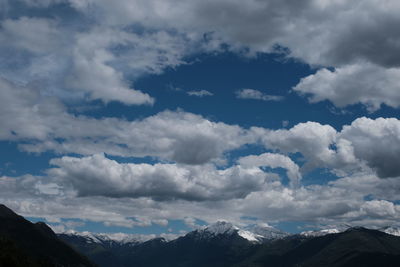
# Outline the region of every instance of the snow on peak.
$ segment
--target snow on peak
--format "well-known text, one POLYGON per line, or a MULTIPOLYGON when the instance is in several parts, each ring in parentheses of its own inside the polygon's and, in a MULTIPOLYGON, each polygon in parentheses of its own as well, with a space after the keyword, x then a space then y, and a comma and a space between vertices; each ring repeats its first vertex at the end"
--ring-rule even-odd
POLYGON ((61 233, 64 234, 72 236, 77 236, 83 238, 89 243, 106 243, 114 242, 122 244, 135 243, 139 243, 147 241, 156 237, 155 235, 139 235, 135 234, 117 233, 93 233, 85 231, 81 232, 78 232, 73 230, 69 230, 61 233))
POLYGON ((251 226, 246 229, 258 236, 260 236, 264 239, 277 239, 285 237, 289 235, 289 234, 266 224, 256 224, 258 225, 251 226))
POLYGON ((300 233, 300 235, 307 237, 315 237, 322 236, 330 234, 334 234, 342 232, 341 230, 334 228, 330 229, 326 229, 315 231, 305 231, 300 233))
POLYGON ((232 234, 238 231, 240 229, 231 223, 224 221, 219 221, 206 227, 204 230, 205 231, 209 233, 211 233, 215 235, 222 234, 232 234))
POLYGON ((239 230, 238 233, 241 237, 248 240, 248 241, 255 242, 260 242, 263 238, 262 236, 255 234, 249 231, 243 230, 239 230))
POLYGON ((400 236, 400 228, 392 226, 388 227, 386 227, 379 230, 383 232, 384 232, 388 234, 396 236, 400 236))
POLYGON ((261 242, 265 240, 275 239, 282 238, 288 235, 288 234, 270 226, 266 224, 262 224, 243 228, 243 229, 236 226, 229 222, 223 221, 219 221, 206 227, 202 229, 202 233, 212 234, 210 235, 215 236, 221 234, 227 234, 229 235, 237 233, 238 235, 247 240, 253 242, 261 242))

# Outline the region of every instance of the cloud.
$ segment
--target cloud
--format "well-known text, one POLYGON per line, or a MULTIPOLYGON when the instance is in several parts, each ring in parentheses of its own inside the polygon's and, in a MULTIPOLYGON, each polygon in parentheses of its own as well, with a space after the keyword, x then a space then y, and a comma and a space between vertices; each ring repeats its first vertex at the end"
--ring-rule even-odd
POLYGON ((312 122, 300 123, 289 129, 272 130, 254 127, 249 130, 237 126, 208 120, 200 116, 181 111, 165 111, 140 120, 128 121, 116 118, 95 119, 83 116, 76 116, 67 112, 65 106, 55 98, 41 95, 39 91, 31 88, 19 87, 3 79, 0 83, 1 88, 0 95, 0 121, 3 130, 0 134, 0 140, 24 141, 18 145, 26 151, 39 152, 51 150, 61 153, 74 153, 85 155, 100 153, 126 157, 152 157, 192 165, 203 164, 223 160, 226 154, 247 144, 257 144, 257 139, 267 148, 288 154, 301 153, 306 160, 301 170, 307 171, 317 168, 327 168, 346 173, 368 167, 376 170, 380 177, 391 177, 400 176, 400 172, 396 163, 399 158, 400 148, 395 144, 399 143, 399 120, 394 118, 388 119, 373 119, 359 118, 338 133, 332 126, 312 122))
MULTIPOLYGON (((144 187, 147 196, 138 197, 133 189, 134 185, 138 187, 151 183, 142 176, 132 174, 128 169, 137 170, 137 164, 121 164, 105 158, 99 160, 98 156, 82 158, 60 158, 58 167, 64 174, 60 176, 53 176, 52 171, 48 172, 50 176, 0 177, 0 201, 25 216, 48 218, 54 221, 58 218, 87 220, 126 227, 146 226, 159 223, 164 220, 186 220, 189 224, 188 217, 210 222, 223 218, 229 221, 246 224, 245 216, 255 217, 259 222, 296 221, 306 221, 311 223, 340 224, 346 222, 352 225, 381 226, 396 223, 400 217, 399 205, 393 202, 399 200, 398 191, 400 184, 400 179, 380 179, 372 174, 360 174, 341 178, 326 185, 311 185, 294 188, 283 186, 279 181, 265 178, 263 187, 255 187, 243 195, 237 193, 244 188, 242 183, 249 183, 249 179, 254 182, 260 173, 260 169, 252 174, 248 168, 246 172, 248 177, 243 176, 238 180, 231 180, 232 184, 228 185, 222 176, 234 173, 230 171, 217 177, 214 168, 202 168, 202 174, 192 178, 193 184, 197 182, 200 187, 207 178, 214 186, 209 190, 214 192, 208 195, 209 199, 157 199, 151 197, 157 190, 163 190, 156 184, 152 187, 144 187), (38 181, 58 183, 62 190, 58 195, 49 195, 39 191, 31 190, 38 181), (99 181, 107 182, 111 193, 118 189, 121 197, 117 195, 111 197, 99 189, 99 181), (77 197, 69 188, 68 183, 74 185, 76 189, 98 194, 77 197), (224 197, 218 196, 219 185, 227 186, 224 197), (126 183, 126 188, 119 187, 118 183, 126 183), (74 168, 73 163, 77 164, 84 169, 74 168), (230 198, 225 199, 227 192, 231 193, 230 198), (105 196, 97 196, 101 191, 105 196), (88 174, 98 176, 89 178, 88 174), (365 197, 374 199, 366 201, 365 197), (72 176, 66 178, 67 173, 72 176), (121 169, 127 169, 124 173, 121 169)), ((179 183, 185 180, 180 176, 173 180, 167 178, 166 183, 176 182, 172 188, 185 188, 179 183)), ((168 191, 175 195, 178 191, 168 191)), ((158 169, 153 164, 154 170, 158 169)))
POLYGON ((400 87, 398 84, 398 79, 400 72, 400 68, 386 68, 370 64, 356 64, 337 68, 333 71, 326 69, 318 70, 316 74, 308 76, 302 79, 293 89, 301 94, 308 95, 311 103, 318 102, 326 100, 330 101, 338 107, 343 107, 354 104, 360 103, 366 106, 369 111, 377 111, 383 103, 394 108, 400 107, 400 94, 398 94, 400 87))
MULTIPOLYGON (((399 31, 397 26, 400 22, 398 15, 400 7, 396 0, 382 2, 377 0, 335 1, 312 0, 292 1, 271 0, 267 1, 229 1, 225 0, 211 1, 186 1, 178 4, 173 1, 162 1, 154 0, 144 3, 140 1, 120 1, 110 9, 106 1, 98 1, 92 4, 103 10, 107 10, 105 17, 112 23, 120 23, 139 22, 150 28, 171 28, 183 32, 209 33, 208 49, 219 51, 221 44, 227 44, 230 50, 236 52, 249 51, 253 55, 264 52, 286 52, 288 57, 298 58, 311 65, 336 67, 336 71, 330 75, 328 69, 322 69, 315 75, 303 80, 296 88, 299 93, 309 93, 313 102, 326 99, 341 107, 352 104, 359 103, 367 105, 370 110, 377 110, 382 102, 393 107, 399 107, 399 100, 395 93, 398 89, 395 80, 397 69, 400 65, 399 31)), ((270 100, 278 100, 253 92, 247 92, 247 98, 270 100)))
MULTIPOLYGON (((71 113, 66 103, 75 101, 82 106, 95 99, 107 103, 115 101, 128 105, 153 104, 156 99, 135 87, 136 81, 145 75, 156 74, 186 64, 192 55, 228 51, 251 57, 262 53, 277 52, 319 68, 315 74, 304 78, 293 90, 316 102, 328 100, 340 107, 361 103, 374 112, 383 104, 395 108, 399 107, 397 79, 400 61, 398 1, 358 0, 353 1, 287 0, 250 1, 226 0, 201 1, 143 0, 121 0, 111 4, 105 0, 1 1, 0 54, 0 139, 18 143, 20 149, 31 152, 49 151, 77 155, 52 159, 53 166, 41 176, 0 177, 0 200, 24 215, 42 217, 55 221, 61 218, 75 218, 128 227, 164 224, 171 219, 181 219, 192 225, 195 219, 214 221, 220 218, 240 223, 245 215, 268 221, 298 220, 329 223, 348 221, 359 224, 389 224, 399 221, 398 193, 400 186, 399 153, 399 120, 395 118, 357 119, 340 130, 315 122, 300 123, 289 129, 243 128, 182 111, 166 111, 135 120, 107 117, 97 118, 71 113), (310 170, 324 168, 342 177, 327 184, 287 186, 282 183, 278 174, 269 173, 261 167, 284 168, 292 181, 298 181, 310 170), (233 158, 235 150, 251 145, 260 145, 267 153, 233 158), (107 158, 106 155, 157 161, 153 164, 123 163, 107 158), (52 18, 41 16, 50 10, 45 8, 52 8, 52 18), (235 163, 225 165, 228 159, 235 163)), ((242 89, 236 93, 239 98, 279 101, 281 97, 268 95, 253 89, 242 89)), ((210 95, 204 90, 190 92, 194 96, 210 95)))
POLYGON ((198 91, 189 91, 186 93, 190 96, 204 97, 205 96, 213 96, 214 94, 206 90, 200 90, 198 91))
POLYGON ((341 176, 368 168, 375 170, 379 177, 383 178, 400 176, 400 169, 397 163, 400 158, 400 146, 398 146, 400 133, 400 121, 396 118, 383 118, 371 119, 362 117, 355 120, 349 125, 344 125, 342 130, 338 132, 330 125, 324 125, 314 122, 301 123, 296 125, 290 129, 272 130, 253 127, 254 135, 258 136, 266 148, 290 154, 299 153, 304 156, 304 164, 301 171, 306 172, 316 168, 327 168, 341 176))
POLYGON ((324 125, 314 122, 307 122, 305 123, 300 123, 289 129, 273 130, 269 130, 261 128, 252 128, 256 135, 260 137, 261 141, 266 148, 273 149, 286 153, 301 153, 306 159, 306 165, 302 168, 308 170, 325 166, 333 161, 336 153, 331 149, 331 145, 335 142, 337 133, 335 129, 329 125, 324 125))
POLYGON ((185 167, 174 164, 122 164, 104 157, 104 155, 99 154, 82 158, 64 157, 52 160, 50 163, 59 167, 48 170, 49 177, 62 180, 64 184, 71 184, 80 196, 88 196, 127 197, 137 198, 142 197, 149 197, 158 200, 166 200, 183 199, 191 201, 218 200, 244 197, 251 192, 261 190, 267 177, 261 170, 243 169, 237 165, 224 170, 217 170, 212 166, 196 167, 185 167))
POLYGON ((0 134, 0 140, 26 141, 20 144, 20 148, 32 152, 55 151, 61 153, 75 153, 86 155, 104 152, 111 155, 130 157, 144 157, 148 156, 160 158, 187 164, 203 164, 213 160, 223 159, 225 152, 238 148, 252 141, 253 137, 248 131, 238 126, 210 121, 200 116, 180 111, 165 111, 141 120, 129 121, 116 118, 110 118, 96 119, 83 116, 76 116, 68 113, 64 105, 55 98, 41 95, 39 91, 31 88, 17 86, 3 79, 0 79, 0 105, 0 122, 3 129, 0 134))
POLYGON ((67 86, 89 93, 89 99, 100 99, 106 103, 110 101, 119 101, 126 104, 153 104, 155 100, 147 94, 129 88, 129 82, 123 77, 123 73, 110 66, 109 62, 116 60, 116 58, 107 48, 113 45, 124 45, 128 42, 130 38, 129 34, 121 31, 116 31, 97 29, 92 32, 83 34, 78 34, 77 39, 77 43, 73 50, 73 60, 72 71, 67 78, 67 86))
POLYGON ((398 163, 400 159, 400 120, 393 118, 379 118, 375 120, 363 117, 357 119, 351 123, 351 125, 344 126, 338 138, 344 139, 349 141, 354 149, 354 155, 359 159, 365 161, 367 165, 376 171, 379 177, 385 178, 390 177, 400 177, 400 168, 398 163))
POLYGON ((46 53, 49 51, 53 51, 61 44, 62 36, 56 28, 57 26, 57 21, 49 19, 41 18, 20 17, 17 19, 6 19, 1 22, 0 40, 1 44, 0 47, 9 47, 9 48, 25 50, 37 54, 46 53))
POLYGON ((283 155, 270 153, 265 153, 256 156, 252 155, 243 157, 238 160, 239 164, 243 166, 254 167, 260 167, 283 168, 287 170, 287 175, 291 181, 292 185, 293 184, 297 186, 302 176, 299 170, 299 166, 295 163, 288 157, 283 155))
MULTIPOLYGON (((273 0, 244 2, 236 0, 198 1, 191 0, 180 3, 170 0, 131 1, 122 0, 110 6, 108 1, 55 0, 39 1, 23 0, 27 6, 22 9, 10 1, 4 2, 7 9, 25 14, 32 8, 62 8, 62 4, 69 4, 70 12, 75 11, 78 18, 82 19, 82 28, 68 21, 69 17, 57 16, 54 20, 32 17, 6 18, 2 23, 2 32, 0 36, 3 45, 36 54, 22 58, 17 70, 9 71, 6 63, 2 68, 8 80, 16 79, 15 72, 19 73, 19 78, 28 82, 37 81, 37 68, 42 70, 42 84, 48 85, 47 92, 60 87, 61 81, 65 82, 58 97, 73 89, 86 96, 88 100, 99 99, 106 103, 116 101, 128 104, 152 104, 155 100, 145 93, 134 89, 128 81, 149 73, 161 73, 164 69, 185 64, 184 58, 199 52, 221 52, 223 47, 234 52, 255 55, 259 53, 284 52, 286 56, 298 59, 315 66, 336 67, 334 72, 324 69, 305 79, 296 87, 296 91, 311 95, 311 101, 331 100, 340 107, 361 102, 376 111, 381 103, 394 107, 399 107, 399 101, 395 94, 397 87, 393 81, 400 63, 399 31, 397 26, 400 21, 398 14, 400 7, 397 0, 389 0, 382 4, 379 0, 331 1, 316 0, 286 1, 273 0), (332 85, 327 88, 323 84, 328 78, 332 85)), ((254 92, 246 92, 252 98, 268 100, 278 100, 275 96, 267 97, 254 92)), ((14 59, 14 68, 19 60, 14 59)), ((22 54, 14 51, 16 56, 22 54)))
POLYGON ((213 31, 215 38, 229 44, 234 48, 240 46, 247 46, 256 52, 273 51, 276 44, 289 48, 292 56, 302 59, 312 64, 331 65, 337 66, 354 62, 360 60, 365 60, 383 66, 398 66, 400 58, 398 57, 399 47, 394 36, 398 36, 398 30, 396 26, 400 22, 397 13, 400 7, 397 1, 393 0, 386 1, 383 5, 379 0, 355 1, 350 2, 342 1, 304 0, 294 2, 274 0, 264 1, 250 1, 244 2, 236 0, 200 1, 186 1, 182 3, 154 0, 145 2, 141 0, 131 1, 121 1, 110 7, 107 1, 88 1, 86 5, 76 5, 80 11, 87 12, 92 8, 97 8, 104 11, 104 20, 111 24, 126 24, 140 22, 146 27, 155 28, 174 28, 180 31, 207 32, 213 31))
POLYGON ((78 30, 73 23, 66 21, 62 16, 51 19, 38 17, 21 17, 1 21, 0 40, 0 47, 2 51, 0 69, 3 78, 24 85, 33 84, 47 95, 53 95, 62 99, 73 99, 77 101, 101 100, 105 103, 116 101, 129 105, 152 105, 155 100, 147 94, 133 88, 132 81, 145 74, 154 73, 158 74, 168 67, 175 67, 185 63, 182 59, 191 47, 190 42, 196 42, 184 34, 173 34, 163 30, 151 32, 137 33, 124 27, 113 27, 102 24, 93 25, 88 24, 78 30))
POLYGON ((243 89, 236 91, 236 97, 240 99, 251 99, 267 101, 280 101, 284 98, 282 96, 268 95, 260 91, 252 89, 243 89))

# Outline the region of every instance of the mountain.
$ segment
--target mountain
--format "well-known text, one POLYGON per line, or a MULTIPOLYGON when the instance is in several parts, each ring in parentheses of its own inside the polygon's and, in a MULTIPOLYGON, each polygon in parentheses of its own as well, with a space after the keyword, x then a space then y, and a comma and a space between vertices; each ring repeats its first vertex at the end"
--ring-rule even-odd
POLYGON ((380 229, 379 230, 388 234, 394 235, 396 236, 400 236, 400 228, 398 227, 392 226, 388 226, 380 229))
POLYGON ((300 233, 300 235, 302 235, 306 237, 315 237, 322 236, 330 234, 334 234, 342 232, 343 231, 335 228, 331 229, 326 229, 314 231, 305 231, 300 233))
POLYGON ((246 255, 242 254, 249 248, 252 247, 254 242, 259 242, 255 239, 250 241, 241 235, 251 234, 243 231, 229 223, 225 222, 220 222, 192 232, 169 242, 163 238, 157 238, 149 240, 130 239, 129 243, 125 238, 122 242, 115 240, 115 236, 99 235, 91 235, 87 233, 60 233, 59 237, 87 256, 94 262, 100 266, 115 267, 140 266, 226 266, 244 259, 246 255))
MULTIPOLYGON (((119 267, 138 266, 178 267, 223 266, 252 267, 267 266, 367 266, 400 266, 400 238, 380 231, 361 228, 352 228, 342 231, 331 229, 290 235, 267 225, 255 225, 242 229, 228 222, 217 222, 217 223, 198 229, 176 239, 169 241, 162 238, 158 238, 145 241, 135 240, 131 242, 114 240, 110 243, 104 242, 99 237, 82 234, 69 234, 69 240, 65 239, 66 233, 59 236, 79 249, 100 266, 119 267), (83 243, 79 245, 73 238, 77 238, 83 243)), ((102 239, 109 240, 110 236, 102 239)))
POLYGON ((150 240, 138 235, 114 234, 95 234, 87 232, 82 233, 71 231, 58 234, 59 238, 63 240, 88 257, 94 262, 101 266, 111 266, 115 267, 128 266, 163 266, 161 260, 169 262, 174 262, 178 267, 181 262, 196 261, 201 266, 201 264, 211 264, 216 261, 217 266, 224 266, 223 260, 229 259, 229 264, 239 261, 245 257, 250 248, 258 244, 288 236, 288 234, 267 225, 255 225, 242 229, 228 222, 221 221, 193 231, 182 237, 172 240, 167 240, 162 238, 158 238, 150 240))
POLYGON ((234 266, 238 267, 299 266, 311 267, 318 266, 363 266, 367 267, 378 266, 400 266, 400 244, 399 229, 395 227, 386 227, 379 230, 373 230, 360 227, 350 228, 344 231, 333 229, 304 232, 300 234, 290 235, 267 225, 254 225, 242 229, 228 222, 220 222, 198 229, 178 238, 169 241, 163 238, 148 239, 138 235, 116 234, 100 234, 69 232, 57 235, 44 223, 31 223, 5 206, 0 204, 0 267, 17 266, 47 267, 54 266, 82 267, 95 266, 65 243, 67 243, 88 257, 100 266, 115 267, 156 267, 193 267, 223 267, 234 266))
POLYGON ((65 243, 58 239, 57 235, 44 223, 31 223, 15 213, 10 209, 0 203, 0 266, 62 266, 75 267, 94 266, 87 258, 81 255, 65 243))
POLYGON ((211 238, 220 235, 234 236, 242 238, 250 242, 257 243, 262 243, 266 241, 283 238, 289 235, 289 234, 267 225, 252 225, 242 229, 236 226, 231 223, 223 221, 218 221, 218 222, 197 230, 192 233, 198 237, 203 238, 211 238))
POLYGON ((298 235, 299 238, 291 237, 267 244, 262 245, 252 256, 235 266, 251 266, 255 267, 262 266, 305 266, 309 267, 318 266, 361 266, 365 267, 382 266, 388 267, 400 266, 400 238, 380 231, 357 227, 359 228, 351 228, 341 233, 334 233, 316 237, 306 238, 301 240, 302 235, 298 235))
POLYGON ((81 233, 73 231, 70 231, 58 234, 59 238, 73 247, 89 258, 94 262, 100 266, 109 266, 120 267, 124 266, 125 257, 129 257, 130 253, 131 248, 140 244, 148 240, 146 240, 139 236, 124 234, 96 234, 88 232, 83 232, 81 233))
POLYGON ((170 241, 160 238, 145 241, 137 239, 127 238, 122 238, 122 241, 116 240, 115 236, 102 234, 79 233, 73 232, 59 234, 59 237, 73 246, 87 256, 94 262, 102 266, 116 267, 135 266, 229 266, 243 260, 251 254, 257 246, 263 243, 286 237, 288 234, 267 225, 255 225, 242 229, 228 222, 221 221, 196 230, 176 239, 170 241))

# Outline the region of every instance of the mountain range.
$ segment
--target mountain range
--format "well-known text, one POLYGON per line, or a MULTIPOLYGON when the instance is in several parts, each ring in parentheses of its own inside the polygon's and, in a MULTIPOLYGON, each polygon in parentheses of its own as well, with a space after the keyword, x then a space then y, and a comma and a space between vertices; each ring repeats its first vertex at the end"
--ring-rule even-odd
POLYGON ((149 240, 143 240, 140 236, 130 235, 120 236, 101 234, 69 232, 59 234, 60 238, 86 255, 100 266, 120 267, 137 266, 262 266, 400 266, 400 244, 399 229, 392 227, 384 228, 379 231, 359 227, 344 229, 325 229, 318 231, 308 231, 297 234, 290 234, 266 225, 256 225, 242 229, 228 222, 217 222, 172 240, 157 238, 149 240))
POLYGON ((0 205, 0 267, 7 266, 49 266, 82 267, 86 266, 113 267, 197 267, 204 266, 211 267, 230 266, 234 267, 319 266, 400 266, 400 232, 398 228, 388 227, 377 230, 356 227, 345 229, 326 229, 319 231, 309 231, 298 234, 289 234, 267 225, 258 225, 242 228, 236 226, 228 222, 219 222, 193 231, 174 239, 158 238, 149 239, 139 235, 117 234, 98 234, 87 232, 80 233, 72 231, 56 234, 44 223, 31 223, 15 213, 4 205, 0 205))

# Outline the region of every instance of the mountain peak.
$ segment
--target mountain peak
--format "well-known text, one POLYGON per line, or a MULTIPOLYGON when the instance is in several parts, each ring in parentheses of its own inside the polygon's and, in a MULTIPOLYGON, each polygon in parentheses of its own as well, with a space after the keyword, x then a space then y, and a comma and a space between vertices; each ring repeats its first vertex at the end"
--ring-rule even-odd
POLYGON ((289 235, 289 233, 285 232, 273 227, 266 224, 255 224, 257 225, 250 226, 245 229, 255 234, 256 235, 260 236, 264 239, 276 239, 283 238, 289 235))
POLYGON ((222 234, 231 234, 239 230, 239 228, 235 226, 231 223, 226 221, 217 221, 217 222, 210 225, 205 228, 204 231, 206 231, 215 235, 222 234))
POLYGON ((231 235, 236 234, 245 239, 251 242, 256 242, 258 243, 267 240, 277 239, 285 237, 289 234, 270 226, 262 224, 243 228, 243 229, 236 226, 229 222, 225 221, 217 221, 217 222, 205 227, 200 230, 202 233, 206 233, 209 236, 215 236, 223 234, 224 235, 231 235))
POLYGON ((388 227, 384 227, 380 229, 379 230, 388 234, 390 234, 396 236, 400 236, 400 227, 394 226, 386 226, 388 227))
POLYGON ((317 237, 326 235, 331 234, 336 234, 342 232, 341 230, 334 228, 330 228, 332 229, 324 229, 320 230, 306 231, 300 233, 300 235, 307 237, 317 237))
POLYGON ((19 218, 20 216, 18 215, 13 211, 3 204, 0 204, 0 218, 19 218))

